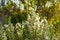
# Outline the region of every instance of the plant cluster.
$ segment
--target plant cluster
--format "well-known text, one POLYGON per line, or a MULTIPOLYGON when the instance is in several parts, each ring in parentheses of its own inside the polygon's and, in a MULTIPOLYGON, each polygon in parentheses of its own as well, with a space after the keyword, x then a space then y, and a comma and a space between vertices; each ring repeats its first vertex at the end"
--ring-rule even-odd
POLYGON ((13 24, 9 23, 11 24, 4 24, 4 26, 0 25, 0 32, 1 30, 0 35, 0 39, 3 40, 59 40, 59 36, 60 38, 59 34, 58 36, 55 36, 54 32, 53 28, 54 30, 53 25, 49 25, 46 19, 44 18, 45 19, 40 19, 38 12, 37 14, 35 13, 31 14, 29 14, 27 20, 24 22, 20 23, 16 23, 16 25, 14 27, 13 24))

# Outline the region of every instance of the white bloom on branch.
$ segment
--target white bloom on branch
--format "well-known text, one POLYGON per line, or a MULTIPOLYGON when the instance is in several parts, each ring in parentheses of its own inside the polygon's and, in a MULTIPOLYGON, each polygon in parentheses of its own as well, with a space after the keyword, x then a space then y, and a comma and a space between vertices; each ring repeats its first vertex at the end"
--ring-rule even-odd
POLYGON ((28 3, 28 1, 30 0, 24 0, 27 5, 28 3))
POLYGON ((16 27, 17 26, 21 27, 21 24, 20 23, 16 23, 16 27))
POLYGON ((10 25, 4 24, 5 27, 8 27, 10 25))
POLYGON ((24 5, 21 1, 20 6, 20 8, 23 12, 24 8, 24 5))
POLYGON ((30 11, 34 11, 34 8, 30 7, 29 8, 30 11))

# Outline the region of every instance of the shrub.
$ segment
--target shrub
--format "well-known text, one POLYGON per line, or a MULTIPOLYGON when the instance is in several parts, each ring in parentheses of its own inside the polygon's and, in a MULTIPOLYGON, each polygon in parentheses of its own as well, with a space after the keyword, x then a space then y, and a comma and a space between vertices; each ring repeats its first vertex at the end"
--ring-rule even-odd
POLYGON ((46 19, 44 18, 45 19, 40 19, 39 14, 38 13, 34 13, 32 14, 28 14, 28 17, 26 21, 21 23, 16 23, 16 25, 14 27, 13 24, 5 24, 4 26, 0 25, 1 29, 0 28, 1 32, 0 31, 1 35, 0 33, 0 39, 3 40, 53 40, 57 37, 54 36, 54 31, 53 26, 49 25, 46 19), (5 29, 5 30, 4 31, 4 29, 5 29))

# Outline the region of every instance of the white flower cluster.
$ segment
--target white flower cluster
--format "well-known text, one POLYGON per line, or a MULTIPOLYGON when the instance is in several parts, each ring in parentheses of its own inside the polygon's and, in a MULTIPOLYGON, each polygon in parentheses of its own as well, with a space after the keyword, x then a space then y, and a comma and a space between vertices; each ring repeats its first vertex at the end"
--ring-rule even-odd
POLYGON ((20 6, 20 8, 23 12, 24 8, 24 5, 21 1, 20 6))
MULTIPOLYGON (((48 33, 47 32, 49 31, 49 27, 50 27, 48 24, 47 20, 44 18, 45 19, 40 19, 38 12, 37 14, 35 13, 30 14, 32 15, 28 15, 27 22, 24 24, 28 25, 28 27, 30 30, 30 32, 34 30, 31 29, 33 29, 40 34, 39 35, 39 36, 44 34, 44 38, 45 36, 47 40, 49 40, 49 38, 47 38, 48 33), (40 22, 40 20, 41 20, 41 21, 40 22)), ((26 27, 26 26, 25 25, 25 27, 26 27)))

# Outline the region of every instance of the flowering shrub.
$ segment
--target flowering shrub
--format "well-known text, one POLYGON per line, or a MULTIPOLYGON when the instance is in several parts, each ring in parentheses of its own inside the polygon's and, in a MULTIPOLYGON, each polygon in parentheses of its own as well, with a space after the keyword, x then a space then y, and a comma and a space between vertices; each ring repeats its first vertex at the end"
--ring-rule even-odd
MULTIPOLYGON (((11 2, 11 0, 9 1, 9 3, 6 5, 6 7, 4 6, 4 8, 3 7, 1 8, 0 9, 5 9, 6 12, 7 12, 6 14, 7 14, 6 16, 8 19, 6 19, 6 22, 7 22, 7 20, 8 20, 9 24, 5 24, 3 26, 0 24, 0 40, 59 40, 60 39, 60 35, 57 35, 56 28, 54 28, 56 25, 53 26, 53 25, 49 25, 47 21, 45 18, 42 19, 39 17, 39 14, 40 13, 38 9, 39 9, 38 4, 40 4, 40 2, 36 5, 37 2, 38 2, 39 0, 36 2, 36 0, 30 0, 28 1, 28 0, 24 0, 24 1, 22 0, 20 1, 20 4, 18 6, 16 4, 11 2), (16 23, 16 22, 21 22, 21 23, 16 23), (36 13, 38 11, 38 13, 36 13), (8 14, 8 13, 10 13, 8 14), (11 16, 11 15, 13 15, 11 16), (10 21, 10 20, 12 20, 10 21), (11 22, 13 22, 11 23, 11 22), (15 25, 13 26, 13 25, 15 25), (8 12, 7 11, 8 11, 8 12), (10 14, 11 13, 11 14, 10 14), (8 16, 7 15, 8 15, 8 16), (9 16, 10 15, 10 16, 9 16), (9 16, 9 17, 8 17, 9 16), (23 21, 24 20, 24 21, 23 21), (12 23, 13 23, 13 24, 12 23), (16 24, 15 24, 16 23, 16 24)), ((45 16, 47 16, 48 19, 50 15, 49 14, 51 14, 50 11, 47 12, 47 11, 46 12, 44 10, 47 9, 44 6, 42 8, 40 7, 40 9, 43 9, 43 10, 41 10, 43 15, 44 13, 49 13, 49 14, 45 14, 45 16), (44 12, 43 11, 44 11, 44 12)), ((49 6, 46 5, 48 8, 49 6)), ((45 3, 42 3, 42 4, 45 4, 45 3)), ((60 25, 57 23, 57 25, 60 25)), ((1 12, 2 10, 0 10, 1 12)), ((40 1, 43 2, 43 1, 40 1)), ((49 9, 51 9, 49 8, 49 9)), ((58 28, 60 30, 60 29, 58 28)), ((50 5, 50 4, 49 4, 50 5)), ((51 11, 52 12, 52 11, 51 11)), ((59 31, 58 32, 59 32, 59 31)))
MULTIPOLYGON (((55 36, 54 37, 54 33, 53 26, 49 25, 46 19, 44 18, 45 19, 40 19, 38 12, 37 14, 35 13, 29 15, 28 13, 28 17, 26 21, 20 24, 21 23, 16 23, 16 25, 14 27, 13 24, 5 24, 4 26, 0 25, 0 32, 1 30, 0 35, 0 39, 3 40, 52 40, 56 39, 57 40, 55 36)), ((58 40, 59 40, 59 39, 58 38, 58 40)))

